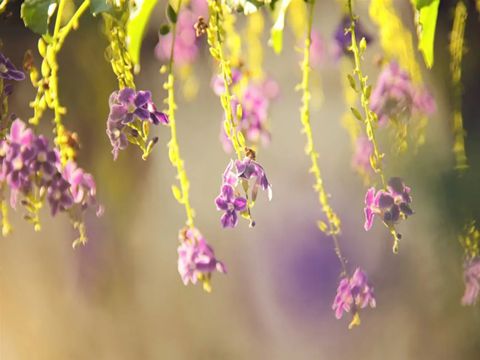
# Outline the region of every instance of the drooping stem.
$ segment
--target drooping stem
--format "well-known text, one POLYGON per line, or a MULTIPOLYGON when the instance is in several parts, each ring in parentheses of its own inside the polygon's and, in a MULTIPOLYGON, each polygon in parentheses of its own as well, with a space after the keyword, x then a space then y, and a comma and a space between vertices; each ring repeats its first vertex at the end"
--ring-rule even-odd
POLYGON ((225 92, 221 96, 221 103, 225 113, 225 120, 224 125, 226 133, 231 142, 239 160, 243 159, 245 152, 245 140, 242 133, 238 130, 232 107, 232 95, 230 89, 232 79, 230 63, 225 57, 223 47, 223 42, 224 32, 222 24, 223 18, 223 6, 221 1, 217 0, 209 0, 210 23, 207 32, 211 55, 219 62, 220 69, 224 84, 225 92))
POLYGON ((307 140, 305 151, 311 162, 311 166, 310 171, 313 175, 315 180, 314 188, 318 195, 318 200, 327 219, 327 223, 319 222, 319 228, 327 234, 331 236, 333 240, 336 254, 342 267, 343 275, 347 274, 346 262, 345 258, 342 254, 337 236, 340 232, 341 221, 330 205, 328 198, 329 197, 324 187, 323 181, 318 163, 319 154, 315 151, 312 128, 310 122, 310 102, 311 98, 310 89, 310 74, 311 70, 310 63, 310 57, 311 37, 313 18, 313 11, 316 0, 312 0, 307 4, 308 8, 308 14, 307 31, 304 48, 303 60, 301 64, 302 76, 302 80, 300 87, 302 92, 301 121, 303 128, 303 132, 306 136, 307 140))
POLYGON ((367 84, 368 77, 363 75, 361 68, 361 56, 366 47, 366 41, 363 37, 360 42, 360 47, 357 43, 355 27, 356 27, 356 19, 353 12, 352 4, 352 0, 347 0, 347 2, 351 23, 350 27, 348 31, 351 35, 351 45, 350 50, 353 54, 355 67, 353 73, 356 77, 360 86, 361 98, 361 104, 364 114, 363 120, 367 136, 372 144, 373 148, 373 154, 370 160, 372 168, 379 176, 381 181, 382 187, 386 189, 386 183, 384 174, 382 168, 382 159, 384 154, 379 151, 378 145, 376 140, 375 131, 377 120, 377 115, 370 108, 369 103, 369 99, 372 87, 367 84))
POLYGON ((40 39, 38 45, 39 51, 43 59, 41 69, 43 79, 40 83, 35 81, 34 85, 37 86, 37 94, 36 98, 31 105, 34 109, 34 116, 30 119, 30 123, 37 125, 46 108, 53 110, 54 114, 55 136, 55 143, 59 147, 62 163, 64 163, 74 157, 74 150, 65 139, 67 136, 67 131, 62 123, 62 116, 66 114, 66 109, 61 105, 58 93, 58 67, 57 57, 67 36, 77 27, 79 19, 88 8, 91 0, 85 0, 75 12, 65 26, 61 27, 64 7, 67 0, 61 0, 59 3, 53 33, 51 37, 44 37, 40 39))
MULTIPOLYGON (((174 196, 178 202, 184 206, 187 218, 186 225, 192 229, 194 226, 194 211, 190 204, 189 193, 190 184, 184 166, 184 162, 181 157, 178 143, 175 113, 176 107, 174 85, 174 53, 177 27, 176 22, 172 24, 172 41, 170 54, 170 58, 168 66, 168 78, 163 87, 167 90, 168 94, 166 101, 168 108, 167 113, 168 113, 171 136, 168 146, 169 150, 169 157, 172 164, 177 169, 177 178, 180 185, 180 190, 175 184, 172 188, 174 196)), ((178 16, 181 10, 182 0, 178 0, 177 15, 178 16)))
POLYGON ((455 156, 457 170, 465 170, 468 166, 464 140, 465 132, 463 127, 462 104, 462 86, 461 82, 462 72, 462 62, 464 51, 464 38, 465 26, 467 15, 467 10, 463 1, 459 1, 456 6, 454 16, 453 28, 451 33, 449 50, 451 55, 451 61, 450 68, 454 93, 453 127, 454 139, 453 151, 455 156))

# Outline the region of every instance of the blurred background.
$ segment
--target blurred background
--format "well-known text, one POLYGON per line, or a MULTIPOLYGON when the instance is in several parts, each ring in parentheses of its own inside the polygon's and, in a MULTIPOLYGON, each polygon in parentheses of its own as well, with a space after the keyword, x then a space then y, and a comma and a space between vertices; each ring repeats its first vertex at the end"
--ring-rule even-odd
MULTIPOLYGON (((470 171, 459 177, 453 170, 448 42, 454 1, 441 1, 433 70, 424 73, 439 108, 428 124, 426 144, 418 151, 398 156, 388 148, 387 133, 382 133, 382 143, 387 153, 386 171, 389 176, 401 175, 412 188, 415 215, 399 226, 403 235, 398 256, 391 253, 392 238, 378 222, 368 234, 363 229, 363 200, 365 189, 361 179, 352 172, 350 138, 339 122, 344 110, 341 65, 328 58, 317 71, 322 78, 323 100, 313 98, 312 124, 324 179, 333 206, 343 221, 341 245, 352 266, 365 268, 375 288, 378 308, 361 312, 362 326, 348 331, 349 315, 338 322, 331 309, 340 271, 331 239, 320 234, 315 223, 322 216, 312 185, 299 118, 300 94, 293 89, 300 79, 299 59, 292 33, 286 31, 284 52, 278 57, 265 45, 265 69, 281 85, 279 99, 271 104, 272 142, 268 148, 259 150, 258 159, 264 166, 274 189, 271 204, 262 193, 254 209, 257 226, 252 230, 242 221, 237 228, 222 230, 213 200, 218 194, 221 176, 229 159, 218 140, 222 110, 209 85, 215 69, 205 47, 194 68, 201 85, 197 98, 187 103, 178 91, 178 139, 191 183, 191 201, 196 210, 196 225, 215 249, 217 257, 227 263, 228 275, 214 274, 212 294, 204 293, 200 286, 183 286, 177 271, 178 230, 185 224, 183 208, 174 201, 170 188, 176 177, 167 157, 168 127, 155 128, 160 140, 149 161, 142 161, 138 149, 131 146, 113 163, 110 144, 105 132, 109 95, 118 85, 103 52, 107 45, 99 19, 84 16, 77 31, 71 34, 59 56, 61 102, 69 109, 64 124, 80 136, 79 164, 96 177, 99 199, 107 208, 103 217, 86 219, 90 242, 72 251, 71 243, 75 236, 67 218, 61 215, 52 220, 44 210, 42 231, 36 234, 20 213, 12 214, 14 234, 0 240, 0 359, 352 359, 480 359, 480 309, 459 305, 464 288, 462 251, 457 238, 466 218, 480 216, 480 135, 478 96, 480 89, 480 22, 473 1, 468 1, 463 107, 470 171)), ((136 80, 138 89, 151 89, 158 105, 165 96, 159 71, 161 64, 153 55, 160 25, 164 23, 165 2, 160 0, 151 19, 142 49, 142 70, 136 80)), ((33 49, 39 66, 35 35, 22 26, 18 0, 0 20, 1 51, 20 68, 25 50, 33 49)), ((342 9, 335 1, 317 1, 314 25, 328 43, 342 15, 342 9)), ((17 83, 8 108, 25 121, 33 114, 27 103, 36 95, 28 80, 17 83)), ((380 72, 373 59, 381 52, 378 42, 372 42, 364 63, 372 82, 380 72)), ((366 28, 375 37, 377 30, 368 18, 367 1, 359 1, 358 12, 366 28)), ((413 31, 413 15, 408 1, 397 1, 399 13, 413 31)), ((38 131, 49 133, 48 115, 38 131)))

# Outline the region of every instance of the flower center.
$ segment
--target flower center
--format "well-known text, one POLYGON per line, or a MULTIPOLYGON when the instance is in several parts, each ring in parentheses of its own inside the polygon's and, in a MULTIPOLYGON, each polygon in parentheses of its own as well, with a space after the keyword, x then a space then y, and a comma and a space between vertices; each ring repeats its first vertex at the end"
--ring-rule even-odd
POLYGON ((54 200, 59 201, 62 195, 62 194, 58 189, 56 190, 55 191, 53 195, 54 200))
POLYGON ((43 162, 42 163, 47 161, 47 155, 45 151, 40 151, 38 154, 37 158, 39 162, 43 162))
POLYGON ((23 165, 23 162, 21 158, 19 157, 17 157, 12 163, 14 170, 15 170, 19 171, 18 170, 22 169, 23 165))
POLYGON ((0 73, 7 73, 8 71, 8 69, 5 64, 1 63, 3 64, 0 64, 0 73))

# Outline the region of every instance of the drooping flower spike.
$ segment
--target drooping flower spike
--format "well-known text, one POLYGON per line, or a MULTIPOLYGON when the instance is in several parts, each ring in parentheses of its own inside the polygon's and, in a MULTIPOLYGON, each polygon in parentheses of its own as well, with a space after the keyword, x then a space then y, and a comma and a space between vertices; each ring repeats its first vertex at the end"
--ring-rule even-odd
POLYGON ((190 283, 195 284, 201 280, 205 291, 211 292, 211 284, 210 282, 212 273, 216 271, 222 273, 226 273, 226 268, 222 261, 217 260, 213 248, 207 242, 200 232, 195 228, 184 228, 179 233, 179 238, 180 244, 178 248, 178 271, 184 284, 187 285, 190 283))
POLYGON ((376 302, 373 288, 369 283, 366 273, 358 267, 351 278, 344 276, 340 281, 332 307, 335 312, 335 316, 337 319, 341 319, 344 312, 348 313, 353 312, 353 318, 349 326, 349 328, 360 324, 359 310, 363 309, 370 305, 371 309, 376 307, 376 302))
MULTIPOLYGON (((150 91, 136 91, 131 88, 125 88, 119 91, 115 91, 111 94, 109 99, 110 111, 107 121, 107 128, 106 132, 113 148, 112 153, 115 161, 117 159, 119 151, 126 148, 129 141, 133 143, 137 143, 136 138, 140 135, 140 131, 136 128, 135 121, 142 123, 147 122, 154 125, 162 124, 167 125, 169 121, 166 114, 157 110, 156 105, 153 103, 150 91)), ((156 142, 156 137, 148 142, 152 147, 156 142)))
POLYGON ((412 199, 410 195, 411 189, 404 184, 403 180, 395 176, 388 181, 387 191, 383 190, 376 191, 374 187, 369 188, 365 197, 365 206, 364 210, 365 216, 365 222, 364 227, 366 231, 371 229, 375 215, 380 216, 385 224, 390 228, 400 221, 401 219, 405 219, 414 213, 410 206, 412 199))
POLYGON ((378 116, 379 125, 385 125, 388 119, 401 120, 409 120, 412 116, 419 115, 423 115, 428 116, 434 113, 436 108, 435 102, 431 94, 425 89, 415 86, 407 72, 400 68, 397 62, 392 61, 382 71, 372 92, 370 100, 370 107, 378 116))
POLYGON ((255 161, 255 154, 252 149, 247 149, 247 156, 242 160, 230 161, 223 175, 221 190, 219 195, 215 200, 217 210, 226 212, 221 216, 221 223, 224 228, 229 227, 235 227, 238 223, 238 213, 245 215, 251 220, 250 226, 254 227, 255 223, 248 213, 250 209, 248 199, 251 199, 250 206, 253 206, 258 194, 258 190, 261 189, 267 192, 269 201, 272 197, 271 186, 261 165, 255 161), (240 195, 239 186, 240 184, 245 196, 240 195))
MULTIPOLYGON (((77 217, 89 208, 96 208, 98 217, 103 211, 103 207, 96 202, 96 189, 93 177, 79 168, 75 162, 71 161, 63 167, 60 161, 59 150, 50 146, 48 140, 42 135, 37 136, 23 121, 17 119, 12 122, 10 131, 5 140, 0 141, 0 186, 4 191, 7 187, 10 191, 10 202, 13 209, 17 205, 19 196, 28 213, 25 218, 32 222, 36 230, 40 229, 38 212, 46 199, 50 206, 51 215, 55 216, 58 212, 67 212, 77 226, 81 220, 77 217)), ((81 233, 80 243, 86 241, 85 234, 81 233)))

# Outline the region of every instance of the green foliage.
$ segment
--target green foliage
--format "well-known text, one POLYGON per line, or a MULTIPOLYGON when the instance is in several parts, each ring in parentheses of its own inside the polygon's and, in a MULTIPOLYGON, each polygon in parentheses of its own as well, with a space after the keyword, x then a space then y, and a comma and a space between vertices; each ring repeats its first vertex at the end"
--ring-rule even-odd
POLYGON ((170 4, 169 4, 167 8, 167 17, 172 24, 175 24, 177 21, 177 14, 176 12, 170 4))
POLYGON ((277 13, 275 22, 272 28, 271 33, 270 43, 276 53, 278 54, 282 51, 283 45, 283 34, 285 18, 285 14, 291 1, 292 0, 281 0, 281 3, 277 13))
POLYGON ((440 0, 414 0, 414 4, 418 12, 418 20, 417 29, 419 41, 418 47, 422 54, 426 65, 429 69, 433 66, 434 58, 434 42, 438 11, 440 0))
POLYGON ((27 0, 22 3, 21 9, 21 16, 24 22, 25 26, 29 28, 36 33, 42 35, 46 34, 48 31, 48 27, 49 19, 52 14, 52 7, 57 5, 57 0, 27 0))
POLYGON ((142 0, 137 3, 137 9, 131 13, 127 26, 128 50, 131 57, 133 63, 137 70, 140 60, 140 54, 141 46, 145 29, 152 12, 158 0, 142 0))

